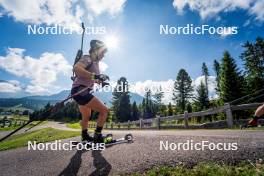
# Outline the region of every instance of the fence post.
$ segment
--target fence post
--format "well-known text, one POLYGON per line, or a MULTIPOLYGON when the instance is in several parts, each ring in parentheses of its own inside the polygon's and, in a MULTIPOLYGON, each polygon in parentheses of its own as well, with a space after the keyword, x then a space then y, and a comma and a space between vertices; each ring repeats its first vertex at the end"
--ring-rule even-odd
POLYGON ((113 121, 111 124, 111 129, 113 129, 113 121))
POLYGON ((6 125, 7 116, 4 116, 3 121, 3 127, 7 126, 6 125))
POLYGON ((156 124, 157 122, 156 126, 157 124, 157 129, 160 130, 160 116, 158 114, 156 117, 156 124))
POLYGON ((188 128, 188 111, 185 111, 184 114, 184 127, 187 128, 188 128))
POLYGON ((118 129, 120 129, 120 122, 118 122, 118 129))
POLYGON ((143 125, 142 121, 143 123, 142 118, 139 119, 140 125, 140 129, 144 128, 143 127, 143 125))
POLYGON ((107 125, 107 121, 105 124, 105 128, 106 130, 108 126, 107 125))
POLYGON ((225 109, 227 124, 229 128, 232 128, 233 126, 233 120, 232 111, 231 107, 229 103, 226 103, 225 105, 225 109))
POLYGON ((130 128, 130 120, 128 120, 128 131, 130 128))

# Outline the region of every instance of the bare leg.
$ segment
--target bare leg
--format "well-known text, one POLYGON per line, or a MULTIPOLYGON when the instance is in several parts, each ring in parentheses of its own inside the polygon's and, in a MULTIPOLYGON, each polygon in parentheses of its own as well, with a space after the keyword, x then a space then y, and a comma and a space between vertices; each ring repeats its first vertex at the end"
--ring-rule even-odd
POLYGON ((95 110, 95 111, 99 112, 99 116, 97 120, 97 126, 102 127, 103 127, 104 124, 106 120, 108 112, 108 108, 99 100, 95 97, 87 104, 85 105, 91 109, 95 110))
POLYGON ((260 117, 264 114, 264 104, 260 106, 259 106, 255 112, 255 116, 260 117))
POLYGON ((81 113, 82 117, 82 119, 80 123, 80 124, 82 128, 82 130, 83 130, 87 129, 89 120, 91 115, 91 109, 86 105, 82 106, 84 105, 79 105, 79 109, 81 113))

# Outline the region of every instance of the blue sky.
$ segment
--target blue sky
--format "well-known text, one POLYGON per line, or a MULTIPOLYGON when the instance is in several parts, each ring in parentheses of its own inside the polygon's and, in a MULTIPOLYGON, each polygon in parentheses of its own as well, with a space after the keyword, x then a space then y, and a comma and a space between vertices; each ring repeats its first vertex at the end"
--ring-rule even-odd
POLYGON ((51 94, 70 87, 71 83, 70 76, 70 70, 77 50, 80 46, 80 35, 27 35, 27 25, 37 24, 41 26, 51 26, 55 24, 61 24, 65 25, 72 24, 77 25, 83 20, 87 26, 106 26, 106 35, 85 35, 84 51, 88 52, 90 40, 96 38, 103 39, 108 36, 115 36, 118 40, 118 47, 109 50, 104 60, 104 72, 115 81, 121 76, 125 76, 131 84, 140 85, 159 83, 165 86, 172 85, 170 79, 174 80, 180 68, 185 68, 193 80, 200 80, 202 62, 207 63, 211 75, 214 76, 212 65, 214 59, 220 60, 224 50, 228 50, 241 68, 242 63, 238 56, 243 51, 241 44, 247 41, 254 41, 257 36, 263 36, 264 18, 263 10, 264 6, 263 0, 228 0, 224 2, 219 0, 211 1, 149 0, 144 1, 136 0, 105 0, 99 1, 95 0, 73 1, 63 0, 54 2, 50 0, 41 1, 37 0, 30 1, 8 0, 0 0, 0 33, 1 37, 0 44, 0 74, 1 80, 9 81, 0 83, 1 92, 16 96, 28 94, 51 94), (213 35, 160 35, 160 25, 179 26, 185 26, 189 23, 198 26, 205 24, 212 26, 238 26, 238 34, 223 36, 217 34, 213 35), (56 63, 60 63, 61 67, 55 67, 56 63), (9 64, 10 60, 15 64, 9 64))

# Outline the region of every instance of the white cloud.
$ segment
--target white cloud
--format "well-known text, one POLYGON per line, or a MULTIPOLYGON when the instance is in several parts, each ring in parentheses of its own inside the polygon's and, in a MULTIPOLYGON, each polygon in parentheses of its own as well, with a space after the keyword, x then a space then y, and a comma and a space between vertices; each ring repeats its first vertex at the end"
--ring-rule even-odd
POLYGON ((87 9, 92 11, 95 15, 99 15, 103 13, 108 13, 113 16, 114 16, 122 12, 123 8, 125 4, 126 0, 85 0, 85 2, 87 9))
MULTIPOLYGON (((172 100, 173 94, 174 80, 170 79, 166 81, 154 81, 152 80, 140 81, 130 84, 130 91, 132 92, 140 94, 138 95, 144 96, 146 91, 149 89, 152 90, 152 93, 156 93, 158 89, 159 91, 160 85, 164 94, 163 103, 168 104, 169 102, 174 103, 172 100)), ((216 85, 215 77, 213 76, 209 76, 208 79, 209 97, 210 99, 217 98, 215 91, 216 85)), ((192 84, 194 88, 194 90, 198 89, 197 88, 201 82, 202 80, 204 83, 204 76, 201 76, 194 79, 192 84)), ((195 95, 195 91, 194 92, 195 95)))
POLYGON ((39 24, 44 23, 49 25, 53 24, 70 25, 75 26, 81 23, 80 17, 83 13, 79 6, 74 6, 72 1, 66 0, 61 0, 57 1, 51 0, 11 0, 13 1, 7 0, 0 0, 0 4, 4 9, 4 13, 10 16, 14 17, 15 20, 21 22, 39 24))
POLYGON ((99 66, 100 72, 105 72, 105 71, 108 67, 108 65, 104 62, 100 61, 102 62, 99 62, 99 66))
POLYGON ((263 10, 264 6, 264 1, 262 0, 203 0, 205 1, 197 0, 174 0, 173 3, 174 8, 176 9, 179 14, 183 13, 185 8, 189 7, 190 10, 198 12, 202 19, 204 19, 212 17, 218 17, 218 14, 222 12, 229 12, 234 11, 238 9, 242 9, 246 10, 250 13, 248 14, 254 15, 256 20, 263 21, 264 21, 264 14, 263 10))
MULTIPOLYGON (((216 77, 214 76, 209 76, 208 79, 208 84, 209 98, 211 99, 216 98, 216 93, 215 89, 217 84, 216 81, 216 77)), ((193 85, 196 90, 202 81, 205 85, 205 78, 204 76, 200 76, 198 77, 194 80, 193 81, 193 85)))
POLYGON ((20 77, 24 77, 30 79, 30 85, 26 86, 26 91, 30 93, 40 93, 49 92, 49 88, 57 88, 52 85, 57 79, 60 74, 68 76, 70 75, 72 67, 64 57, 61 53, 50 53, 46 52, 42 54, 38 59, 26 56, 22 53, 26 50, 18 48, 8 48, 6 56, 0 56, 0 67, 10 73, 20 77))
POLYGON ((21 86, 19 82, 15 80, 12 80, 8 81, 1 81, 0 84, 0 92, 7 93, 15 93, 22 90, 21 86))
POLYGON ((28 85, 26 88, 26 92, 29 92, 31 94, 36 94, 34 95, 41 94, 48 92, 47 88, 45 87, 43 87, 39 85, 28 85))
POLYGON ((264 1, 262 0, 258 0, 252 7, 250 10, 250 13, 254 15, 256 15, 256 19, 260 21, 264 21, 264 1))
POLYGON ((126 0, 86 0, 82 3, 76 0, 39 0, 0 0, 0 5, 3 9, 0 14, 5 14, 13 17, 17 21, 25 23, 42 24, 52 25, 53 24, 59 24, 65 26, 79 27, 82 19, 86 18, 90 23, 92 18, 103 13, 109 13, 112 17, 122 12, 126 0))
POLYGON ((166 81, 156 81, 150 80, 142 81, 142 82, 140 81, 130 84, 130 91, 136 93, 137 93, 142 96, 144 96, 146 91, 149 90, 151 90, 153 94, 160 90, 160 86, 161 87, 163 92, 164 92, 164 97, 162 101, 166 104, 168 104, 172 99, 172 93, 174 82, 172 79, 170 79, 166 81))

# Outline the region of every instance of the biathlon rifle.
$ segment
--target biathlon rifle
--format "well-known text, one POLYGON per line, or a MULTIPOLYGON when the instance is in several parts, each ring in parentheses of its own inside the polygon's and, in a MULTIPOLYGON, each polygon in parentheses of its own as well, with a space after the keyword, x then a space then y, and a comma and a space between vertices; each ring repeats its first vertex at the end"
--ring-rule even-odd
MULTIPOLYGON (((73 66, 73 68, 75 64, 80 60, 83 55, 83 42, 85 30, 85 27, 83 21, 81 25, 82 27, 82 36, 81 43, 81 47, 77 52, 74 62, 73 66)), ((75 77, 76 77, 74 72, 73 70, 71 79, 74 81, 75 77)))

